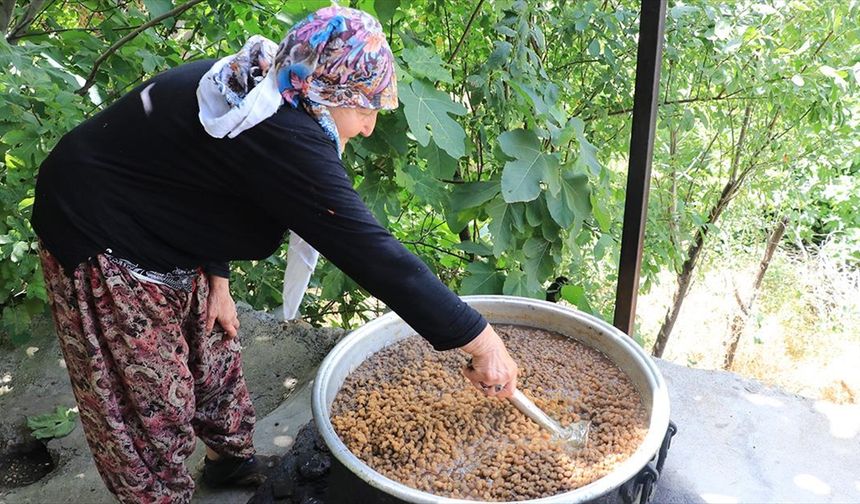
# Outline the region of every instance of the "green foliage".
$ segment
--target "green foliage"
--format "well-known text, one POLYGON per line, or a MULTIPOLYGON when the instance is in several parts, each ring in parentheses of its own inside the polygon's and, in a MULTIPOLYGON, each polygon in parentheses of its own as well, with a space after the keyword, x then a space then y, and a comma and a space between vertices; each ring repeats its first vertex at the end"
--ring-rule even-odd
MULTIPOLYGON (((551 279, 563 275, 576 281, 562 289, 562 298, 583 310, 610 318, 622 219, 638 25, 638 2, 550 1, 441 2, 437 0, 355 0, 348 3, 380 17, 397 58, 401 109, 380 115, 375 135, 350 142, 344 160, 358 190, 376 217, 459 293, 499 293, 539 297, 551 279)), ((792 1, 788 4, 739 0, 717 5, 699 0, 670 6, 667 18, 661 93, 642 277, 646 291, 662 269, 679 270, 698 231, 707 227, 723 241, 760 239, 756 230, 774 213, 792 214, 790 235, 807 244, 833 235, 845 241, 849 255, 860 249, 858 231, 858 83, 856 3, 792 1), (709 214, 726 183, 747 170, 720 223, 708 223, 709 214), (750 111, 743 144, 738 141, 746 109, 750 111)), ((204 2, 142 31, 109 55, 104 51, 139 25, 181 4, 167 0, 146 0, 120 4, 98 0, 86 3, 49 3, 35 20, 18 28, 28 2, 17 4, 0 46, 0 277, 1 331, 25 341, 29 318, 45 309, 45 292, 36 254, 37 241, 28 223, 37 168, 63 134, 153 74, 190 60, 221 56, 234 51, 253 33, 279 40, 289 27, 309 12, 329 4, 327 0, 204 2), (75 93, 104 54, 88 93, 75 93)), ((315 274, 302 311, 314 323, 335 322, 352 327, 378 311, 369 294, 325 261, 315 274)), ((269 259, 234 263, 234 295, 261 310, 279 306, 285 249, 269 259)))
POLYGON ((495 294, 501 291, 504 281, 504 275, 490 264, 482 262, 473 262, 466 267, 467 276, 463 279, 462 286, 462 294, 466 295, 479 294, 495 294))
POLYGON ((464 144, 465 134, 462 128, 449 114, 460 116, 466 114, 466 109, 462 105, 452 101, 448 95, 436 89, 425 81, 416 79, 408 85, 401 86, 399 92, 405 111, 405 115, 412 133, 420 145, 425 146, 429 144, 431 131, 435 143, 439 148, 443 149, 453 158, 457 159, 463 156, 465 152, 464 144))
POLYGON ((564 285, 561 289, 562 298, 586 313, 595 313, 589 303, 584 288, 580 285, 564 285))
POLYGON ((543 153, 537 137, 532 131, 520 129, 503 133, 498 140, 502 151, 509 156, 516 159, 506 163, 503 171, 501 180, 503 197, 507 203, 532 201, 538 197, 542 190, 541 183, 545 184, 553 195, 557 195, 560 191, 559 170, 559 161, 556 155, 543 153))
POLYGON ((438 56, 435 51, 425 46, 405 47, 401 54, 402 59, 407 63, 411 74, 416 77, 420 77, 425 78, 430 81, 441 81, 450 84, 454 83, 450 70, 446 68, 438 56))
POLYGON ((57 406, 55 412, 46 414, 27 417, 27 424, 36 439, 43 439, 58 438, 66 436, 74 430, 78 413, 72 408, 68 408, 61 406, 57 406))

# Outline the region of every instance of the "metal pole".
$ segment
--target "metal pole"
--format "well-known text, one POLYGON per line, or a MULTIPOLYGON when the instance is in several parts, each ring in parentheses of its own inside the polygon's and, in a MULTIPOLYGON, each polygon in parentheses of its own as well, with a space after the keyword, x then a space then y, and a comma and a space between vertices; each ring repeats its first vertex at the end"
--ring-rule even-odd
POLYGON ((644 234, 647 212, 648 195, 660 75, 666 4, 666 0, 642 0, 641 5, 638 48, 628 174, 614 318, 614 326, 629 335, 633 335, 644 234))

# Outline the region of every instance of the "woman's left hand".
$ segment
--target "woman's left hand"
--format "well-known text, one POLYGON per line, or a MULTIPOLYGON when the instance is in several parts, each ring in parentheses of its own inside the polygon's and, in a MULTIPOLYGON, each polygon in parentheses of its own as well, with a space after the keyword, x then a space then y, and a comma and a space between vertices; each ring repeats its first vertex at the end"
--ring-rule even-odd
POLYGON ((229 290, 229 280, 225 278, 213 275, 209 275, 209 285, 210 289, 208 299, 206 327, 206 334, 210 334, 213 331, 216 320, 225 331, 228 338, 232 339, 236 337, 240 324, 235 304, 229 290))

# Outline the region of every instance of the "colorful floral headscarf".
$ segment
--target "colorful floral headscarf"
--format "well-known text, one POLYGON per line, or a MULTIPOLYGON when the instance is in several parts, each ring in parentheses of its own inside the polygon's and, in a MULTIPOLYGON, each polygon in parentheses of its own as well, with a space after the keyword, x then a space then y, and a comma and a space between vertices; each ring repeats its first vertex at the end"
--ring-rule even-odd
POLYGON ((284 102, 295 108, 301 106, 314 117, 339 148, 340 144, 336 128, 327 107, 340 107, 382 109, 395 109, 398 104, 393 57, 380 23, 369 14, 355 9, 332 6, 318 10, 294 26, 278 46, 262 36, 251 37, 239 53, 219 60, 201 80, 198 89, 201 122, 212 137, 235 136, 272 115, 284 102))
MULTIPOLYGON (((368 14, 358 10, 333 6, 318 10, 293 27, 279 45, 261 36, 252 36, 237 54, 223 58, 214 64, 200 80, 197 91, 200 121, 207 132, 215 138, 234 137, 270 117, 285 103, 297 108, 301 106, 314 117, 341 152, 338 133, 327 107, 359 107, 375 109, 395 109, 398 105, 393 57, 379 22, 368 14)), ((320 255, 296 234, 291 232, 287 266, 285 270, 283 312, 285 319, 295 318, 304 292, 320 255)))

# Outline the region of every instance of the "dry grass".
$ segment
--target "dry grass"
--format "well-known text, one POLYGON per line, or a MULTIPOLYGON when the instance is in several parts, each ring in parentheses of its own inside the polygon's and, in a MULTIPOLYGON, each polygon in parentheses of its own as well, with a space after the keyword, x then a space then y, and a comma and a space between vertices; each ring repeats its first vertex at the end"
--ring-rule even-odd
MULTIPOLYGON (((846 404, 860 402, 860 374, 856 371, 860 358, 860 270, 846 268, 830 244, 813 254, 789 254, 780 249, 774 257, 740 341, 732 371, 807 397, 846 404)), ((667 360, 693 367, 711 369, 721 369, 729 334, 730 320, 739 311, 734 289, 746 300, 758 266, 757 253, 748 257, 735 257, 730 268, 708 263, 700 271, 683 306, 664 355, 667 360)), ((667 305, 675 287, 673 275, 665 275, 649 294, 640 299, 638 311, 641 332, 649 349, 665 315, 667 305)))

